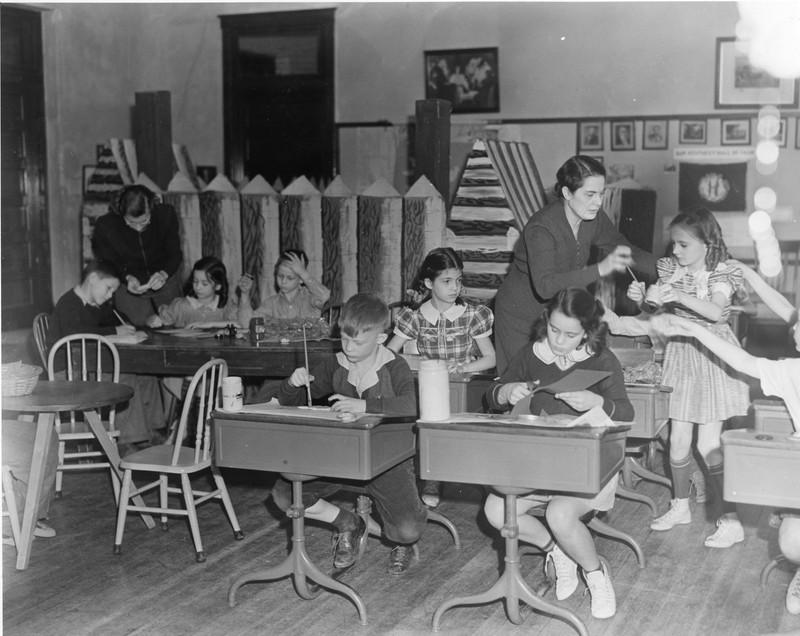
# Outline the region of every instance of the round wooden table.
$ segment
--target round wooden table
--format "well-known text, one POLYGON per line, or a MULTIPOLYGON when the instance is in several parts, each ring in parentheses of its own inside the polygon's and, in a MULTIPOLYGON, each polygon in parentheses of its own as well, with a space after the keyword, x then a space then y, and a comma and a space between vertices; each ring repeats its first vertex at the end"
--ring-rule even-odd
MULTIPOLYGON (((28 566, 43 478, 46 455, 53 432, 55 413, 72 411, 82 412, 88 425, 108 458, 117 493, 122 474, 119 467, 120 459, 116 444, 110 439, 97 410, 130 400, 134 390, 127 385, 111 382, 92 382, 56 380, 52 381, 39 381, 31 394, 14 397, 4 397, 2 404, 3 412, 38 413, 29 481, 17 554, 16 568, 22 570, 28 566)), ((149 529, 156 524, 149 515, 142 516, 149 529)))

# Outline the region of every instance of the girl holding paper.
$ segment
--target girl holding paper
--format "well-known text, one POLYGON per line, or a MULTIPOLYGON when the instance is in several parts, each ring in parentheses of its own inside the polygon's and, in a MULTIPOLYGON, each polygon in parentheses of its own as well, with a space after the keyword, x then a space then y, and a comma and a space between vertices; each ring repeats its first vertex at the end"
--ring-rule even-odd
MULTIPOLYGON (((576 370, 611 372, 608 376, 586 389, 551 394, 545 391, 535 392, 530 400, 530 413, 535 414, 578 414, 599 406, 616 421, 631 421, 635 413, 627 396, 621 364, 605 345, 607 327, 603 320, 603 306, 584 289, 570 288, 559 292, 552 298, 534 326, 533 341, 526 345, 511 361, 508 368, 487 393, 489 404, 496 408, 506 408, 529 396, 533 385, 551 385, 576 370)), ((555 495, 539 492, 516 499, 520 539, 537 546, 547 553, 546 564, 552 563, 556 573, 556 596, 560 601, 572 595, 579 584, 577 565, 581 566, 591 597, 591 611, 594 618, 608 618, 616 613, 615 595, 608 572, 599 560, 592 537, 582 518, 596 511, 608 510, 613 506, 617 479, 612 479, 597 495, 584 497, 555 495), (546 506, 547 526, 525 512, 538 506, 546 506)), ((504 498, 490 493, 483 508, 488 520, 497 530, 504 526, 504 498)))

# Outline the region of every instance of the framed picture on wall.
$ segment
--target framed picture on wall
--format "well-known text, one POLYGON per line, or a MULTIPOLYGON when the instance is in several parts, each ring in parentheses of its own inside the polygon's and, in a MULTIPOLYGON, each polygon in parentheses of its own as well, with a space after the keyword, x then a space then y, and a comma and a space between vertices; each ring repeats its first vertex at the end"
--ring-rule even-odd
POLYGON ((798 108, 798 78, 780 79, 751 64, 747 54, 737 50, 735 37, 717 38, 715 92, 715 108, 759 108, 766 102, 779 107, 798 108))
POLYGON ((624 121, 611 121, 611 150, 635 150, 635 127, 633 119, 624 121))
POLYGON ((577 152, 580 154, 592 151, 604 151, 603 132, 603 125, 602 121, 582 121, 577 123, 577 152))
POLYGON ((721 142, 722 145, 750 145, 750 118, 743 118, 741 119, 722 119, 721 142))
POLYGON ((451 102, 454 113, 499 112, 499 77, 498 48, 489 48, 424 51, 426 87, 425 94, 426 99, 437 98, 451 102))
POLYGON ((707 141, 707 121, 703 119, 687 119, 679 121, 679 143, 684 144, 705 144, 707 141))
POLYGON ((645 120, 643 123, 643 128, 642 145, 643 149, 666 149, 668 146, 668 120, 645 120))

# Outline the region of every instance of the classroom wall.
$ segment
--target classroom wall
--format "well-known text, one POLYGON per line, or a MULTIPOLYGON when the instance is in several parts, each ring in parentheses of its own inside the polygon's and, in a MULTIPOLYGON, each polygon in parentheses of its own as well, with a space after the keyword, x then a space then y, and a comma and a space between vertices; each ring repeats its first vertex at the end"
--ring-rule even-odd
MULTIPOLYGON (((452 119, 456 125, 487 120, 600 117, 638 117, 677 114, 714 115, 715 37, 734 35, 738 14, 735 2, 498 3, 355 3, 263 3, 57 4, 36 6, 43 9, 50 207, 54 298, 76 281, 80 262, 80 217, 82 166, 95 163, 95 145, 113 137, 131 137, 134 92, 164 90, 171 91, 173 140, 187 145, 196 165, 223 166, 222 57, 219 15, 336 7, 336 123, 364 123, 386 120, 393 124, 407 124, 416 100, 424 97, 423 50, 499 46, 500 112, 489 116, 459 115, 452 119)), ((529 142, 546 184, 552 182, 558 165, 575 151, 575 125, 571 122, 519 125, 520 139, 529 142)), ((635 151, 605 157, 606 163, 617 160, 635 164, 639 180, 659 192, 659 225, 677 210, 677 173, 666 170, 672 151, 635 151)), ((768 179, 793 215, 800 209, 800 191, 793 186, 800 169, 800 152, 792 150, 795 129, 791 126, 789 148, 782 153, 779 172, 768 179)), ((713 122, 709 122, 709 145, 715 145, 713 122)), ((343 155, 342 173, 353 159, 343 155)))

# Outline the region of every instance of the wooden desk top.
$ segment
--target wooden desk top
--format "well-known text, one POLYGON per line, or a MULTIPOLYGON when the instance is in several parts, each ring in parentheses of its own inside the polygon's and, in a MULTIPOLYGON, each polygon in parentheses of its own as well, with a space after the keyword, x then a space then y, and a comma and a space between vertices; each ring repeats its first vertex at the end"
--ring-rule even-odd
POLYGON ((133 394, 133 389, 127 385, 111 382, 92 382, 56 380, 52 381, 39 381, 31 394, 25 396, 9 397, 3 397, 3 411, 38 412, 83 411, 109 406, 129 400, 133 394))
POLYGON ((604 427, 578 426, 574 427, 545 425, 544 418, 529 418, 525 416, 520 417, 502 414, 461 413, 453 414, 448 420, 437 422, 417 421, 418 429, 450 430, 466 430, 479 433, 501 433, 510 435, 586 439, 601 439, 607 435, 630 430, 631 424, 616 423, 612 426, 604 427), (542 423, 537 425, 537 419, 541 419, 542 423))
POLYGON ((328 409, 273 405, 246 405, 242 411, 232 412, 221 410, 217 410, 212 413, 213 418, 228 421, 238 421, 269 424, 287 424, 299 426, 304 426, 359 430, 370 430, 381 424, 412 422, 416 421, 416 416, 396 416, 366 413, 356 415, 340 413, 328 409))

